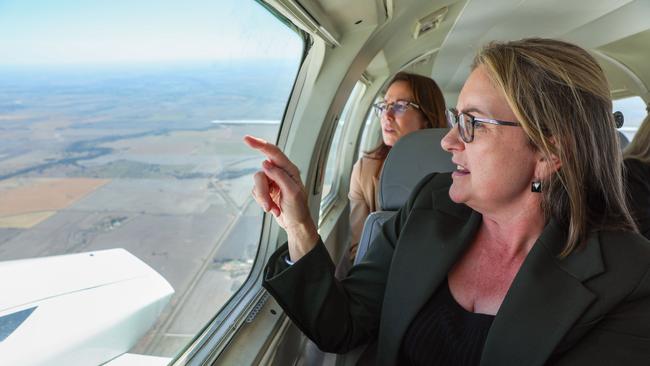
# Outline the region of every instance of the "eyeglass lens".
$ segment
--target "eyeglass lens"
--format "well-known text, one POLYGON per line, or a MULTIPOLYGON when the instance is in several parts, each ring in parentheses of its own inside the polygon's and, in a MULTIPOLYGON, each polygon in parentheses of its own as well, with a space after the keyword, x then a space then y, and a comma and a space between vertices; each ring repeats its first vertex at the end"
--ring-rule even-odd
POLYGON ((456 115, 457 112, 449 110, 447 112, 447 118, 451 128, 457 125, 459 133, 462 139, 466 142, 471 142, 473 139, 473 125, 470 116, 461 113, 456 115))
POLYGON ((381 102, 376 104, 375 107, 377 113, 380 117, 384 114, 382 113, 386 113, 391 110, 393 114, 399 116, 406 112, 409 106, 407 102, 398 101, 393 103, 389 103, 381 102))

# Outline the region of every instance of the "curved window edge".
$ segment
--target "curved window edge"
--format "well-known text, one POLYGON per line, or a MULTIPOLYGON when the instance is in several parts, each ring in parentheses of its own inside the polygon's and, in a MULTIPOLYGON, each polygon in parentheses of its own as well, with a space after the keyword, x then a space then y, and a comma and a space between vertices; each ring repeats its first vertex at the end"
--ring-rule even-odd
MULTIPOLYGON (((264 214, 258 247, 255 259, 247 277, 240 287, 226 302, 195 336, 193 340, 187 343, 172 359, 169 365, 197 365, 212 364, 234 336, 265 292, 261 285, 264 267, 271 255, 276 249, 278 245, 272 245, 272 239, 281 237, 279 226, 272 224, 273 218, 268 214, 264 214)), ((295 109, 296 87, 305 78, 306 68, 306 61, 313 44, 313 39, 311 35, 301 29, 270 5, 261 0, 254 0, 292 30, 299 35, 303 43, 303 50, 291 91, 284 110, 277 137, 278 142, 286 132, 286 123, 287 116, 292 114, 291 108, 295 109)))
MULTIPOLYGON (((347 195, 342 195, 340 191, 342 172, 346 167, 342 162, 347 154, 355 153, 348 147, 350 140, 351 119, 358 114, 359 103, 368 88, 365 82, 359 80, 355 84, 344 107, 334 132, 331 139, 331 144, 335 144, 334 149, 330 149, 326 163, 323 169, 327 170, 328 166, 333 169, 330 174, 331 180, 331 185, 329 189, 321 199, 319 211, 319 226, 321 226, 332 211, 340 199, 347 199, 347 195)), ((323 185, 327 184, 327 180, 328 174, 324 174, 323 185)), ((355 141, 357 134, 355 133, 355 141)))

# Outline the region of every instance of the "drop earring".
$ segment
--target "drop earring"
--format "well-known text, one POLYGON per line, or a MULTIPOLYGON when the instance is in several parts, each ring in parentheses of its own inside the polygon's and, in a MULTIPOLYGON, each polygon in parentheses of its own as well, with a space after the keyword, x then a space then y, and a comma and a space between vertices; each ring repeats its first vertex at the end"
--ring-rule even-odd
POLYGON ((533 181, 531 187, 531 191, 537 193, 541 193, 542 189, 542 182, 540 181, 533 181))

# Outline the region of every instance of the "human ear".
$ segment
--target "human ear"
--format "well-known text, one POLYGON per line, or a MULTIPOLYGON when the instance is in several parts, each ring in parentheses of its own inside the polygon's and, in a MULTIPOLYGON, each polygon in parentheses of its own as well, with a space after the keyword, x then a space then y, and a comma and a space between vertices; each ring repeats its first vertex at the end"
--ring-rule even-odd
POLYGON ((560 158, 556 154, 550 153, 548 155, 543 153, 544 152, 539 151, 537 155, 535 171, 535 177, 540 180, 544 180, 548 179, 551 175, 555 173, 560 169, 562 164, 560 158))

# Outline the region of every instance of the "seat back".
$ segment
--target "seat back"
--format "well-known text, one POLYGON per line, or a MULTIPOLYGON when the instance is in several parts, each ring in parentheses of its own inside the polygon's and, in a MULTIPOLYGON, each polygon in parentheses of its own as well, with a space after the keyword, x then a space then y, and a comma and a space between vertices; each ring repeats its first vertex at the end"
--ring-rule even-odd
POLYGON ((359 244, 357 249, 357 253, 354 262, 355 265, 362 260, 370 246, 373 239, 377 236, 382 225, 398 211, 377 211, 369 214, 365 221, 359 244))
POLYGON ((451 154, 443 150, 440 143, 443 137, 449 132, 449 128, 436 128, 434 129, 424 129, 409 134, 399 139, 390 151, 384 163, 379 181, 379 211, 370 214, 365 221, 355 260, 355 264, 362 260, 369 247, 381 228, 382 224, 395 214, 397 210, 405 204, 413 189, 420 180, 432 172, 451 172, 456 168, 451 161, 451 154))

